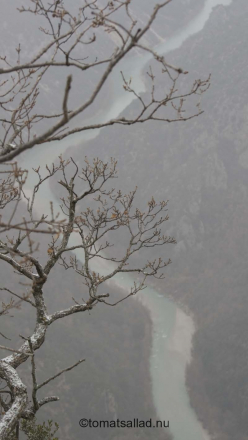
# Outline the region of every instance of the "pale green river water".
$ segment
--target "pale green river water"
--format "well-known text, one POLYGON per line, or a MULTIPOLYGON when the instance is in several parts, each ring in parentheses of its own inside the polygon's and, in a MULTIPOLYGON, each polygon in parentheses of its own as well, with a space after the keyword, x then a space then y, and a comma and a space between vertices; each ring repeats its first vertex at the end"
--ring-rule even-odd
MULTIPOLYGON (((169 420, 170 428, 175 440, 205 440, 209 438, 198 421, 194 412, 190 405, 187 391, 185 385, 185 372, 186 360, 178 353, 171 350, 170 344, 175 327, 177 310, 177 305, 151 288, 147 288, 142 294, 146 305, 150 311, 153 324, 153 337, 152 352, 150 360, 150 366, 153 396, 158 418, 167 422, 169 420)), ((112 73, 111 83, 113 88, 113 96, 116 90, 116 99, 111 102, 109 108, 105 108, 103 113, 97 117, 97 121, 92 118, 87 123, 103 121, 116 117, 132 102, 134 96, 129 93, 121 92, 120 81, 120 70, 133 78, 132 85, 138 93, 146 90, 142 78, 142 70, 152 56, 144 52, 142 56, 138 56, 121 63, 112 73)), ((39 165, 44 169, 45 165, 51 163, 70 146, 81 144, 82 151, 85 142, 98 136, 100 130, 91 130, 91 131, 79 133, 59 142, 52 142, 37 147, 23 156, 23 167, 30 169, 39 165)), ((187 38, 201 31, 209 19, 212 9, 218 5, 228 6, 232 0, 206 0, 202 11, 183 29, 171 38, 160 44, 155 48, 158 53, 165 54, 180 47, 187 38)), ((49 185, 46 181, 39 192, 35 208, 39 214, 49 211, 49 202, 53 201, 55 207, 58 207, 58 202, 50 189, 49 185)), ((130 288, 133 280, 127 276, 117 276, 114 281, 125 288, 130 288)), ((34 173, 30 172, 27 185, 31 189, 35 181, 34 173)), ((94 269, 103 273, 110 267, 98 266, 94 265, 94 269)), ((77 244, 78 238, 71 236, 70 245, 77 244)), ((77 257, 83 259, 79 251, 75 251, 77 257)), ((192 331, 190 330, 187 344, 189 344, 192 331)), ((156 431, 153 436, 156 438, 156 431)), ((193 325, 191 321, 191 329, 193 325)))

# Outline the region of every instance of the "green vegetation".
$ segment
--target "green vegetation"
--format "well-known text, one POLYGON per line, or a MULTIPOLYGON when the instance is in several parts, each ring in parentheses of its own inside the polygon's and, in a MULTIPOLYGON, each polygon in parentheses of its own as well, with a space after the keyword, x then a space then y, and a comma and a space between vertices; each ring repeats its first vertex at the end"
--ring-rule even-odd
MULTIPOLYGON (((36 418, 31 419, 33 420, 22 420, 19 428, 21 432, 25 434, 25 438, 28 440, 59 440, 58 436, 54 437, 59 428, 58 424, 53 422, 52 420, 48 420, 47 423, 43 422, 42 424, 37 424, 36 418)), ((9 440, 16 440, 16 435, 17 434, 13 433, 9 436, 9 440)))

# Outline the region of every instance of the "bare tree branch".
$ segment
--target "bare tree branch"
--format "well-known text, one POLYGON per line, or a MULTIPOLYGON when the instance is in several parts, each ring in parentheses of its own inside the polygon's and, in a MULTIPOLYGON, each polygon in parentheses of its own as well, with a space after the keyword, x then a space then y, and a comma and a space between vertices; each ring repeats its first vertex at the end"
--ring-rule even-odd
POLYGON ((30 171, 23 169, 15 162, 9 162, 23 152, 41 144, 65 138, 75 133, 119 124, 128 126, 153 120, 166 122, 187 121, 202 114, 200 99, 210 85, 210 76, 205 80, 197 80, 183 93, 180 87, 180 76, 188 74, 184 70, 169 63, 152 48, 145 45, 142 39, 151 28, 160 10, 169 4, 171 0, 164 1, 155 7, 146 24, 140 27, 139 18, 134 17, 129 6, 130 0, 103 3, 97 0, 85 0, 77 12, 65 8, 64 3, 57 0, 30 0, 30 6, 20 7, 19 12, 34 15, 47 23, 40 29, 45 40, 44 47, 23 60, 21 44, 16 48, 17 61, 4 55, 0 56, 0 104, 2 131, 0 141, 0 164, 4 164, 0 172, 0 259, 16 273, 28 279, 28 293, 21 295, 6 287, 0 287, 11 299, 2 303, 1 317, 25 301, 35 308, 36 319, 33 333, 25 338, 18 350, 1 345, 0 348, 12 352, 0 361, 0 377, 7 386, 0 393, 0 403, 5 412, 0 423, 0 438, 6 440, 21 418, 32 419, 42 405, 59 400, 55 395, 38 400, 37 391, 67 371, 82 363, 83 359, 59 372, 38 385, 35 358, 35 353, 44 343, 48 327, 58 320, 74 314, 92 310, 100 304, 114 306, 143 290, 149 278, 164 278, 163 270, 172 262, 161 258, 141 260, 140 255, 156 247, 176 243, 175 239, 162 232, 168 218, 167 201, 157 202, 152 196, 145 207, 139 208, 134 205, 137 188, 126 195, 108 185, 117 177, 116 162, 113 158, 108 164, 97 158, 91 162, 86 158, 81 171, 73 159, 66 161, 60 156, 58 165, 48 164, 45 171, 39 167, 30 171), (111 74, 123 59, 136 51, 149 53, 165 82, 162 94, 157 92, 153 65, 148 68, 146 93, 140 94, 122 71, 120 75, 124 91, 137 100, 139 105, 134 116, 127 118, 119 116, 103 121, 95 117, 93 122, 86 122, 86 110, 92 109, 111 74), (74 303, 70 307, 50 313, 44 297, 44 288, 56 264, 61 264, 65 270, 74 270, 81 278, 88 291, 88 298, 84 301, 72 299, 74 303), (50 204, 50 212, 38 216, 35 212, 41 186, 56 175, 63 193, 60 209, 50 204), (64 80, 64 91, 60 87, 59 104, 55 102, 50 112, 42 109, 47 96, 43 82, 51 80, 50 72, 67 68, 68 75, 64 80), (119 273, 139 276, 137 282, 134 278, 133 286, 119 299, 111 299, 109 293, 99 294, 99 288, 119 273), (15 370, 31 357, 32 373, 32 406, 28 401, 27 388, 15 370), (38 255, 39 243, 34 239, 39 232, 49 237, 50 242, 42 261, 38 255), (100 58, 93 48, 104 41, 111 41, 111 53, 107 50, 100 58), (36 174, 36 183, 31 193, 25 187, 29 171, 36 174), (116 231, 121 238, 122 230, 126 238, 121 251, 116 252, 116 231), (107 269, 102 273, 94 268, 94 262, 105 260, 107 269), (87 71, 92 74, 93 86, 85 86, 84 76, 87 71), (186 112, 185 102, 192 99, 196 107, 191 112, 186 112), (19 215, 20 205, 24 200, 27 212, 24 217, 19 215), (72 125, 79 114, 82 121, 78 126, 72 125), (79 248, 83 253, 83 257, 79 262, 76 253, 79 248), (72 95, 78 94, 78 105, 73 104, 72 95), (76 73, 84 87, 77 85, 76 73), (6 392, 7 399, 1 397, 6 392))
MULTIPOLYGON (((49 30, 43 30, 47 38, 52 38, 28 63, 20 63, 21 46, 18 50, 18 63, 13 65, 7 61, 6 57, 2 57, 2 61, 7 67, 0 69, 0 74, 6 78, 2 85, 6 101, 0 105, 11 117, 9 121, 6 117, 4 124, 9 125, 5 129, 5 135, 2 141, 2 151, 0 155, 0 163, 11 160, 24 151, 42 143, 62 139, 74 133, 92 129, 96 129, 116 124, 129 125, 154 119, 158 121, 171 122, 188 120, 203 113, 198 109, 191 114, 182 116, 183 109, 177 106, 178 117, 155 116, 156 111, 169 102, 177 102, 180 96, 174 96, 177 81, 180 75, 187 73, 180 68, 167 63, 163 56, 158 55, 153 49, 144 45, 141 40, 153 24, 159 11, 171 2, 170 0, 157 5, 143 28, 138 28, 138 20, 134 19, 130 13, 128 0, 107 5, 104 9, 98 2, 94 2, 94 11, 91 4, 87 2, 80 8, 77 18, 61 5, 58 10, 55 0, 53 2, 55 12, 51 13, 51 6, 45 6, 41 0, 37 0, 34 8, 21 8, 19 12, 26 12, 44 17, 47 21, 49 30), (150 101, 145 104, 142 112, 132 119, 117 118, 92 124, 87 124, 74 128, 67 127, 68 123, 91 106, 95 101, 116 65, 134 49, 149 52, 158 64, 162 66, 164 73, 171 84, 169 93, 158 101, 153 101, 154 89, 150 101), (104 72, 100 75, 89 97, 76 108, 68 110, 67 106, 72 80, 71 74, 67 77, 62 105, 63 113, 56 110, 53 115, 42 115, 35 113, 35 109, 39 95, 39 87, 41 80, 51 69, 64 67, 77 69, 82 72, 106 65, 104 72), (115 33, 119 40, 111 56, 107 56, 99 60, 90 61, 86 59, 82 62, 79 58, 75 58, 79 52, 79 45, 89 45, 93 47, 97 40, 95 31, 106 38, 106 34, 115 33), (36 125, 49 118, 60 119, 43 131, 37 129, 36 125), (126 15, 125 24, 112 18, 117 11, 123 9, 126 15), (18 101, 19 94, 26 92, 26 97, 18 101), (14 84, 10 85, 10 75, 14 75, 14 84), (13 111, 13 100, 17 103, 13 111), (84 38, 89 34, 88 41, 84 38), (144 113, 149 110, 147 114, 144 118, 144 113), (15 147, 11 146, 15 141, 15 147)), ((184 98, 203 93, 209 85, 209 79, 197 82, 199 83, 191 91, 182 95, 184 98)), ((128 87, 124 80, 124 88, 141 101, 143 101, 135 90, 128 87)), ((88 55, 92 58, 92 49, 88 55)))
POLYGON ((69 371, 73 369, 80 364, 85 361, 85 359, 81 359, 83 360, 80 360, 71 366, 66 368, 62 370, 58 373, 48 379, 37 386, 37 390, 46 385, 51 381, 63 374, 65 372, 69 371))

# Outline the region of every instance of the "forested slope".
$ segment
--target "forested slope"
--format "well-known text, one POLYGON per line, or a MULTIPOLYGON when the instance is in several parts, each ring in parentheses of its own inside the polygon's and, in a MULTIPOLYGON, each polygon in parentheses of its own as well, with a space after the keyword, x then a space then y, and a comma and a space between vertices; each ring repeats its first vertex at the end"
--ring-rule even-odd
MULTIPOLYGON (((248 398, 247 373, 248 346, 247 341, 247 314, 248 310, 247 287, 248 237, 247 214, 248 196, 247 110, 247 94, 248 90, 247 73, 248 64, 246 43, 248 35, 247 21, 248 7, 247 1, 241 0, 228 7, 217 7, 203 31, 192 37, 178 50, 168 55, 167 60, 188 70, 190 74, 183 78, 183 88, 192 79, 212 74, 211 87, 202 100, 203 115, 189 122, 174 124, 153 123, 129 128, 127 136, 125 127, 102 131, 99 137, 78 151, 77 159, 82 161, 82 155, 94 156, 98 155, 107 159, 112 155, 119 160, 120 176, 119 186, 123 186, 128 190, 138 183, 140 206, 151 194, 157 199, 170 199, 169 208, 170 220, 167 233, 176 237, 178 244, 161 255, 172 256, 173 264, 167 269, 167 275, 161 290, 187 306, 194 315, 197 327, 194 339, 193 361, 187 372, 187 382, 190 388, 191 402, 203 423, 218 440, 245 440, 247 436, 248 398)), ((132 113, 139 104, 135 101, 127 111, 132 113)))

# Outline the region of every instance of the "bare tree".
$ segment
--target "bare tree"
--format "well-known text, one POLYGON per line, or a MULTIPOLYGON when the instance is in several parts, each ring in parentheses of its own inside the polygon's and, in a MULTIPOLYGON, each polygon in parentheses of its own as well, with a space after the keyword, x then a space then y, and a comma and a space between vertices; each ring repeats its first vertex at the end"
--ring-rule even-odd
POLYGON ((4 412, 0 425, 0 437, 4 440, 17 426, 20 419, 32 420, 39 408, 48 403, 59 399, 55 395, 39 400, 38 391, 61 374, 74 368, 85 360, 82 359, 39 384, 36 373, 35 352, 44 344, 47 328, 58 320, 73 314, 90 310, 100 304, 114 306, 145 288, 147 277, 164 277, 162 270, 171 262, 156 259, 139 266, 135 255, 147 248, 152 248, 175 242, 175 238, 164 235, 161 228, 168 219, 166 201, 156 202, 152 197, 145 209, 134 208, 136 189, 127 195, 108 186, 116 176, 116 160, 106 163, 97 158, 90 163, 86 157, 84 167, 80 170, 74 160, 66 161, 60 156, 58 164, 47 165, 45 175, 39 167, 33 170, 39 179, 31 195, 25 191, 28 170, 22 169, 17 162, 9 162, 25 151, 51 141, 58 141, 74 133, 116 124, 129 125, 154 120, 166 122, 185 121, 201 114, 200 102, 195 102, 196 110, 189 114, 185 112, 184 105, 186 98, 201 95, 209 86, 209 80, 196 80, 185 93, 178 90, 178 78, 187 72, 166 62, 164 58, 145 45, 142 39, 152 26, 159 11, 173 0, 168 0, 156 6, 146 24, 142 28, 132 12, 130 0, 101 1, 95 0, 86 0, 77 12, 69 10, 62 0, 45 1, 39 0, 30 0, 30 7, 20 7, 20 13, 28 13, 40 18, 42 25, 40 29, 44 36, 45 46, 23 62, 21 45, 17 46, 17 62, 1 56, 0 110, 3 133, 1 140, 0 163, 3 167, 0 180, 0 208, 3 213, 0 217, 0 260, 9 265, 30 287, 25 293, 17 293, 4 286, 0 289, 10 295, 10 301, 2 303, 1 316, 25 301, 33 308, 36 315, 36 324, 32 335, 25 337, 22 345, 16 350, 2 344, 0 348, 13 353, 0 361, 0 376, 3 385, 0 391, 0 404, 4 412), (150 53, 161 68, 166 80, 165 94, 157 98, 155 76, 150 66, 147 77, 150 82, 150 92, 143 95, 138 93, 132 85, 132 81, 121 72, 124 90, 137 98, 140 108, 135 116, 130 119, 121 117, 91 124, 72 125, 73 121, 93 105, 114 68, 133 51, 145 51, 150 53), (67 270, 73 270, 80 275, 88 291, 88 298, 80 301, 73 299, 71 307, 49 314, 44 297, 44 287, 55 264, 60 264, 67 270), (71 70, 65 81, 62 102, 59 109, 54 109, 49 113, 40 111, 45 95, 42 91, 42 80, 54 70, 64 68, 71 70), (59 184, 64 192, 61 208, 62 216, 55 212, 52 203, 50 212, 37 216, 35 209, 35 201, 44 182, 55 175, 59 175, 59 184), (129 292, 119 301, 111 300, 109 293, 99 293, 99 288, 119 273, 130 273, 138 276, 129 292), (73 87, 72 70, 76 70, 82 75, 87 71, 97 72, 94 86, 75 108, 70 97, 73 87), (31 360, 32 372, 32 405, 28 404, 27 388, 16 371, 18 366, 31 360), (38 250, 37 233, 51 237, 45 264, 41 264, 40 259, 35 256, 38 250), (110 238, 121 230, 125 231, 127 243, 122 255, 114 255, 115 247, 110 238), (94 48, 107 36, 111 35, 111 53, 100 59, 94 48), (108 262, 106 273, 94 268, 95 260, 108 262), (22 201, 26 204, 26 215, 20 219, 18 211, 22 201), (83 252, 83 264, 72 253, 79 249, 83 252), (81 53, 82 47, 85 55, 82 60, 81 53))
POLYGON ((4 134, 1 140, 0 163, 11 160, 25 150, 30 149, 45 142, 58 141, 74 133, 116 124, 128 125, 145 122, 149 120, 174 121, 185 121, 202 113, 198 101, 195 112, 186 115, 184 109, 185 99, 193 95, 201 95, 209 85, 209 80, 196 80, 185 93, 180 93, 177 87, 178 78, 183 74, 187 74, 183 69, 167 63, 163 56, 158 55, 155 51, 142 43, 142 39, 152 26, 159 11, 173 0, 168 0, 156 6, 145 26, 141 27, 139 21, 131 15, 131 0, 119 0, 111 1, 85 0, 85 4, 76 11, 70 12, 62 0, 54 0, 47 2, 40 0, 30 0, 31 6, 20 8, 20 12, 39 16, 44 24, 41 28, 46 42, 45 46, 28 60, 21 61, 22 48, 19 44, 17 48, 18 60, 14 63, 5 56, 0 57, 3 66, 0 70, 0 74, 3 79, 0 85, 1 95, 0 107, 4 111, 1 120, 4 130, 4 134), (149 52, 160 65, 165 77, 165 91, 163 96, 157 97, 155 91, 155 78, 152 71, 148 72, 151 83, 151 93, 145 101, 135 90, 130 81, 123 76, 123 86, 126 91, 135 95, 140 103, 140 109, 132 120, 121 117, 102 122, 70 128, 70 124, 77 116, 84 113, 96 100, 116 65, 131 52, 139 50, 149 52), (65 68, 78 71, 83 75, 86 71, 99 69, 99 73, 96 77, 96 83, 86 99, 81 102, 76 108, 71 108, 73 103, 68 104, 70 91, 73 86, 72 74, 67 75, 61 107, 48 114, 37 113, 37 104, 44 99, 40 91, 39 87, 52 69, 60 69, 65 68), (96 49, 99 42, 106 41, 106 34, 112 37, 111 53, 101 59, 96 49), (165 112, 167 105, 174 109, 175 116, 168 116, 165 112), (82 46, 85 56, 81 60, 82 46), (122 11, 122 23, 118 20, 122 11))
MULTIPOLYGON (((141 268, 131 258, 143 249, 175 242, 174 238, 162 234, 161 227, 168 220, 166 200, 158 203, 152 198, 148 203, 146 211, 141 211, 133 206, 136 189, 128 194, 107 187, 108 182, 116 176, 116 161, 112 160, 110 164, 104 163, 98 158, 91 163, 85 158, 85 166, 80 172, 72 158, 71 163, 76 168, 70 178, 66 171, 69 163, 60 158, 60 163, 49 176, 53 175, 56 171, 61 173, 60 184, 66 194, 62 199, 62 210, 66 219, 56 234, 52 233, 50 243, 47 251, 48 257, 45 264, 41 265, 38 259, 33 256, 34 249, 30 243, 30 232, 18 232, 15 238, 5 241, 0 239, 0 259, 8 264, 31 284, 30 288, 31 300, 29 295, 20 298, 36 310, 36 326, 33 333, 17 351, 4 346, 0 347, 15 352, 0 362, 0 376, 8 386, 7 400, 1 397, 1 403, 6 413, 3 417, 0 426, 1 438, 5 438, 20 418, 32 418, 42 405, 59 399, 53 396, 39 401, 37 395, 39 389, 61 374, 79 365, 83 359, 40 384, 37 383, 34 352, 43 344, 48 327, 59 319, 73 314, 90 310, 102 303, 114 307, 120 302, 145 288, 145 282, 148 277, 163 277, 162 270, 171 262, 160 259, 149 261, 141 268), (66 270, 72 269, 82 276, 83 283, 87 286, 89 298, 80 302, 73 299, 72 307, 49 314, 44 299, 43 290, 53 267, 58 263, 62 264, 66 270), (108 293, 98 294, 98 288, 119 273, 139 274, 140 278, 123 298, 117 301, 111 301, 108 293), (17 367, 31 358, 33 387, 32 397, 33 403, 30 408, 27 403, 27 390, 16 371, 17 367), (112 245, 111 234, 124 228, 129 236, 126 249, 121 257, 115 257, 112 248, 111 253, 107 252, 112 245), (97 259, 109 262, 109 271, 103 275, 94 269, 94 263, 97 259), (80 248, 84 254, 83 264, 69 253, 80 248), (90 207, 83 209, 85 199, 94 196, 90 207), (69 241, 72 236, 76 237, 76 245, 70 245, 69 241)), ((37 192, 34 188, 31 205, 33 205, 37 192)), ((45 179, 39 174, 39 187, 45 179)), ((32 208, 27 204, 27 209, 31 212, 32 208)), ((21 296, 10 291, 12 295, 21 296)))

